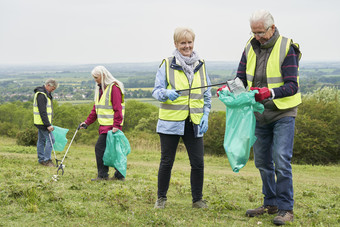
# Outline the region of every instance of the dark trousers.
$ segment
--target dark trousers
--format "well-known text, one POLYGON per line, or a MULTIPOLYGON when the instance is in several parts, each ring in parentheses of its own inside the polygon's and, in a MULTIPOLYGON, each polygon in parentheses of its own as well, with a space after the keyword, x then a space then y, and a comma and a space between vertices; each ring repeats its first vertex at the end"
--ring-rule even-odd
MULTIPOLYGON (((106 141, 107 135, 106 133, 104 134, 100 134, 96 144, 95 146, 96 164, 97 162, 98 177, 103 178, 105 178, 109 176, 108 171, 109 173, 109 167, 104 165, 103 158, 106 146, 106 141)), ((120 179, 124 178, 124 177, 117 169, 114 175, 116 178, 120 179)))
POLYGON ((176 150, 181 136, 187 150, 190 162, 191 167, 191 171, 190 180, 193 203, 202 199, 203 182, 204 174, 204 160, 203 137, 195 138, 194 133, 193 127, 192 123, 187 120, 185 126, 184 136, 174 135, 160 134, 161 152, 161 158, 158 175, 158 198, 165 198, 168 190, 171 176, 171 172, 175 158, 176 154, 176 150))

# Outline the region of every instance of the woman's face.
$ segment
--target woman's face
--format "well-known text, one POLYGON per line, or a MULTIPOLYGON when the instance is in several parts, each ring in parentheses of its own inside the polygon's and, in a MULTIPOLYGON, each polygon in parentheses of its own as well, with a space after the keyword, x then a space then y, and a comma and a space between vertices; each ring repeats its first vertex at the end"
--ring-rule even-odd
POLYGON ((100 74, 96 74, 95 76, 94 74, 94 79, 97 84, 101 84, 101 75, 100 74))
POLYGON ((187 36, 181 39, 177 42, 175 44, 176 49, 178 49, 178 50, 183 56, 190 57, 193 51, 194 43, 194 41, 191 35, 189 33, 187 36))

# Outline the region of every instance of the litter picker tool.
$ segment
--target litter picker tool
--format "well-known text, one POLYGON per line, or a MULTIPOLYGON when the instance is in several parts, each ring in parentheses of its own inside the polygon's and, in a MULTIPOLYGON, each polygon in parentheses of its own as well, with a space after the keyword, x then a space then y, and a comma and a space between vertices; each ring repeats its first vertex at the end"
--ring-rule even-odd
POLYGON ((216 86, 223 85, 227 84, 228 86, 228 81, 225 82, 216 84, 213 84, 205 86, 191 88, 179 90, 176 90, 177 93, 184 91, 187 91, 197 89, 203 88, 216 86))
POLYGON ((209 87, 223 85, 227 85, 228 88, 230 92, 234 93, 238 93, 237 94, 241 92, 246 91, 244 87, 243 82, 237 77, 234 79, 228 80, 222 83, 214 84, 209 85, 205 86, 191 88, 179 90, 176 90, 177 93, 179 93, 183 91, 187 91, 197 89, 209 87))
POLYGON ((73 137, 68 147, 62 160, 58 168, 57 173, 57 175, 60 169, 62 172, 62 176, 64 173, 64 169, 65 165, 63 165, 64 160, 66 156, 73 141, 77 133, 80 128, 81 127, 86 129, 87 127, 87 125, 86 125, 82 124, 84 125, 79 125, 73 136, 73 137))
POLYGON ((50 132, 49 134, 50 142, 52 146, 52 148, 54 155, 56 163, 56 167, 60 166, 58 164, 58 162, 61 161, 57 159, 56 154, 52 140, 50 132))

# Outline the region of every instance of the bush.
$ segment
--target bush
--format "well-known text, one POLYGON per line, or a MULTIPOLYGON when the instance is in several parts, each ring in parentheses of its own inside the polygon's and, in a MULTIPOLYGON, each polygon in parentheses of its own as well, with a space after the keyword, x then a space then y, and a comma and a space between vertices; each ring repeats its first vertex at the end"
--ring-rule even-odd
POLYGON ((224 141, 225 127, 226 119, 226 115, 224 111, 221 111, 217 112, 211 112, 209 116, 208 126, 209 126, 207 133, 204 136, 204 149, 205 153, 215 155, 225 155, 225 151, 223 145, 224 141))
POLYGON ((1 135, 5 135, 11 137, 15 137, 17 132, 19 128, 23 128, 30 127, 33 125, 33 120, 32 103, 30 102, 24 103, 17 101, 12 103, 7 103, 0 105, 0 133, 1 135))
POLYGON ((18 127, 15 125, 11 123, 7 122, 0 122, 0 135, 4 135, 10 137, 15 137, 18 130, 18 127))
POLYGON ((28 128, 25 130, 19 131, 16 135, 16 142, 18 145, 27 146, 33 146, 37 144, 38 136, 37 129, 33 128, 28 128))
POLYGON ((139 120, 138 125, 136 125, 135 130, 140 131, 148 132, 153 133, 157 132, 156 131, 156 127, 158 119, 158 110, 157 112, 153 112, 148 116, 144 117, 139 120))
POLYGON ((317 90, 313 93, 305 96, 301 105, 299 106, 298 113, 296 120, 294 146, 293 162, 303 164, 319 164, 338 163, 340 160, 340 110, 339 90, 327 88, 317 90))
MULTIPOLYGON (((133 131, 138 124, 139 124, 140 120, 144 118, 149 120, 151 115, 155 112, 157 117, 158 112, 158 108, 152 104, 140 102, 135 100, 130 100, 126 102, 126 108, 124 120, 123 131, 125 132, 129 131, 133 131)), ((155 129, 156 125, 155 123, 154 127, 155 129)), ((143 124, 143 122, 140 123, 143 124)))

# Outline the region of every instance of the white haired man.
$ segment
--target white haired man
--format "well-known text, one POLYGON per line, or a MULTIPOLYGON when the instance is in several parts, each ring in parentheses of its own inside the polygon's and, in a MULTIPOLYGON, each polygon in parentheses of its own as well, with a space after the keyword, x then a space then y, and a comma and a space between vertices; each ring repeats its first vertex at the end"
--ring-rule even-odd
POLYGON ((52 144, 54 140, 53 134, 51 133, 54 129, 52 125, 53 111, 53 107, 52 102, 53 98, 51 93, 58 87, 57 81, 53 79, 48 79, 43 86, 34 88, 35 95, 33 102, 33 108, 34 124, 38 129, 37 153, 38 157, 38 162, 45 166, 51 166, 49 167, 55 166, 51 160, 52 144))
POLYGON ((258 216, 265 213, 274 214, 278 213, 273 222, 277 225, 284 225, 285 223, 293 221, 293 204, 294 204, 291 160, 293 153, 293 147, 295 118, 297 114, 297 107, 301 102, 301 96, 299 88, 299 78, 298 71, 301 54, 298 45, 291 40, 280 35, 278 30, 274 23, 272 15, 267 10, 260 10, 253 13, 250 19, 250 24, 252 35, 245 48, 239 65, 237 75, 248 89, 259 91, 255 96, 255 100, 262 103, 265 108, 263 114, 255 113, 256 119, 256 126, 255 133, 257 140, 253 146, 255 165, 259 169, 263 184, 262 191, 264 195, 264 204, 259 208, 247 210, 246 215, 250 217, 258 216))

